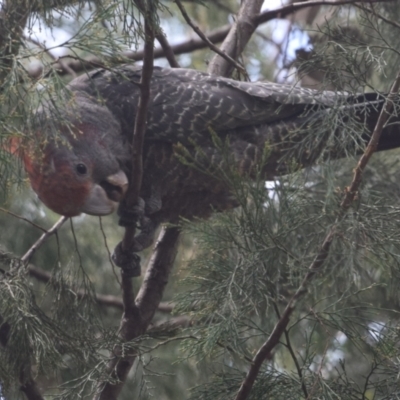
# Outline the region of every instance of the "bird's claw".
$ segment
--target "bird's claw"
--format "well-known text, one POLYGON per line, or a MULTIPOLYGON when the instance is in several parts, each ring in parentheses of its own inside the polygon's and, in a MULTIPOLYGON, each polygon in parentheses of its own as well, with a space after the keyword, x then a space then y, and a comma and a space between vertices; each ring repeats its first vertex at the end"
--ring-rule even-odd
POLYGON ((112 259, 116 266, 120 267, 123 273, 127 277, 137 277, 141 275, 141 271, 140 258, 134 251, 128 251, 124 250, 122 246, 122 241, 116 247, 112 255, 112 259))
POLYGON ((131 248, 133 252, 139 252, 151 246, 153 242, 156 229, 156 225, 150 218, 146 217, 142 217, 139 222, 140 233, 136 236, 135 236, 133 244, 131 248))
POLYGON ((139 252, 151 246, 154 240, 154 236, 157 224, 153 218, 147 217, 150 215, 160 210, 161 208, 161 198, 156 190, 153 188, 151 196, 145 200, 143 198, 139 197, 136 205, 132 207, 127 207, 125 203, 121 202, 118 209, 119 221, 119 225, 125 227, 137 227, 141 232, 135 237, 132 245, 130 248, 132 252, 139 252))
POLYGON ((134 242, 131 248, 133 252, 138 252, 150 246, 153 242, 156 225, 152 220, 152 219, 146 216, 144 211, 145 207, 145 203, 143 199, 139 198, 137 205, 129 209, 125 207, 122 203, 118 210, 118 214, 120 217, 119 221, 119 225, 125 227, 129 227, 134 226, 140 229, 140 233, 135 237, 134 242))
POLYGON ((144 218, 145 210, 146 205, 144 200, 139 197, 136 205, 128 208, 124 202, 120 203, 118 210, 118 214, 120 218, 119 221, 119 225, 125 227, 136 226, 139 221, 144 218))
POLYGON ((120 267, 122 269, 122 273, 127 277, 136 277, 141 275, 140 257, 136 253, 150 247, 153 242, 156 225, 151 219, 144 216, 140 218, 140 232, 133 240, 128 249, 123 248, 122 242, 119 243, 112 254, 112 259, 116 266, 120 267))

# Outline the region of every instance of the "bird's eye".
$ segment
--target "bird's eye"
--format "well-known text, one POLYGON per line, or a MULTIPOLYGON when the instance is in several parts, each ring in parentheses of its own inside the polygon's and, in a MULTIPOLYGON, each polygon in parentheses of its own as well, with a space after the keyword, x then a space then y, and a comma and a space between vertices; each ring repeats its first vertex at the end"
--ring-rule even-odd
POLYGON ((76 170, 79 175, 85 175, 87 172, 87 168, 85 164, 81 163, 80 163, 76 165, 76 170))

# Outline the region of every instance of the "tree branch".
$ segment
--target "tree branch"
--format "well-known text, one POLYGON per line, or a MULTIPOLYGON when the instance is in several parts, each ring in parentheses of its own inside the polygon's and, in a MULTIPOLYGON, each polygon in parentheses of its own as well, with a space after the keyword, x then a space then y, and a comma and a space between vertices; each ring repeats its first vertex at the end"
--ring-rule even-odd
POLYGON ((176 61, 175 55, 172 48, 163 32, 159 32, 156 36, 156 37, 162 48, 163 52, 169 63, 172 68, 179 68, 180 66, 177 60, 176 61))
POLYGON ((196 33, 208 46, 212 50, 219 55, 234 67, 238 69, 240 72, 245 73, 244 67, 237 62, 231 57, 227 54, 222 51, 210 41, 207 37, 200 29, 190 18, 180 0, 174 0, 180 10, 182 15, 187 23, 196 33))
MULTIPOLYGON (((236 60, 242 53, 245 47, 259 24, 255 20, 255 16, 259 14, 264 0, 245 0, 243 1, 235 22, 232 26, 220 49, 222 52, 236 60)), ((220 54, 216 54, 211 61, 208 68, 209 73, 220 76, 230 76, 233 70, 232 65, 224 58, 222 58, 220 54)))
POLYGON ((148 327, 161 300, 177 253, 178 242, 180 231, 179 227, 163 227, 161 231, 153 253, 151 257, 145 277, 136 299, 136 303, 140 311, 143 326, 148 327))
MULTIPOLYGON (((141 91, 131 143, 132 157, 132 170, 129 188, 124 200, 124 205, 128 210, 137 206, 142 182, 143 168, 142 152, 147 123, 147 112, 150 96, 150 86, 153 70, 153 51, 155 35, 155 18, 156 9, 152 2, 143 5, 141 0, 137 0, 138 7, 144 15, 145 23, 145 49, 140 86, 141 91)), ((124 312, 120 326, 120 337, 125 343, 145 332, 147 325, 143 327, 141 312, 135 302, 132 284, 132 277, 137 276, 138 268, 140 276, 140 258, 131 251, 135 241, 136 225, 126 227, 124 237, 114 253, 114 261, 121 269, 124 312), (129 265, 126 265, 124 259, 131 257, 129 265)), ((119 344, 113 351, 113 356, 108 365, 108 372, 112 378, 112 382, 107 382, 101 389, 95 398, 101 400, 116 400, 126 380, 136 355, 134 348, 125 352, 119 344)))
POLYGON ((28 263, 34 254, 49 237, 56 233, 57 233, 58 230, 64 223, 68 218, 66 217, 61 217, 53 226, 40 237, 20 259, 22 263, 28 263))
MULTIPOLYGON (((131 141, 132 157, 132 170, 129 187, 124 200, 125 205, 127 209, 131 209, 137 205, 142 184, 143 168, 143 159, 142 155, 143 151, 144 136, 146 131, 147 123, 147 111, 150 98, 150 86, 153 70, 154 53, 155 23, 152 17, 154 10, 148 10, 149 15, 145 15, 145 43, 143 65, 142 73, 140 83, 140 95, 135 122, 134 130, 131 141)), ((122 252, 130 252, 135 238, 136 226, 127 226, 124 237, 121 243, 122 252)))
POLYGON ((331 245, 337 233, 337 228, 340 221, 346 214, 357 194, 361 181, 362 174, 370 158, 377 148, 381 134, 385 125, 389 119, 394 106, 393 102, 400 88, 400 72, 399 72, 386 99, 385 103, 380 113, 372 135, 367 147, 360 159, 355 169, 353 179, 349 187, 346 189, 344 197, 340 205, 340 211, 338 217, 326 236, 314 260, 309 267, 308 271, 296 292, 289 301, 282 315, 274 327, 269 337, 257 352, 235 399, 236 400, 246 400, 248 397, 262 365, 264 361, 270 353, 279 343, 280 338, 284 333, 289 321, 298 301, 307 291, 307 287, 315 275, 320 269, 328 257, 331 245))
MULTIPOLYGON (((102 306, 111 307, 121 310, 125 308, 122 300, 120 297, 112 295, 98 294, 94 293, 94 299, 96 303, 102 306)), ((29 263, 28 268, 28 272, 30 276, 36 279, 41 282, 46 283, 52 282, 52 275, 48 272, 29 263)), ((174 307, 174 304, 166 302, 158 304, 157 311, 167 313, 171 313, 174 307)), ((74 293, 78 299, 82 299, 87 297, 88 293, 83 290, 79 290, 74 293)))
POLYGON ((276 18, 284 18, 287 16, 304 8, 319 6, 336 6, 349 5, 354 4, 356 7, 356 3, 369 3, 371 4, 376 3, 391 2, 395 0, 328 0, 324 1, 316 0, 314 1, 307 1, 292 3, 281 7, 277 9, 265 11, 261 13, 254 18, 256 24, 260 24, 264 23, 276 18))
MULTIPOLYGON (((162 298, 166 284, 174 262, 177 251, 179 234, 179 228, 175 227, 171 227, 162 229, 158 239, 143 282, 135 302, 135 310, 137 313, 134 318, 128 319, 124 318, 121 324, 121 336, 123 336, 125 342, 130 341, 146 332, 147 329, 162 298)), ((117 380, 116 384, 108 382, 102 387, 101 392, 96 395, 95 400, 116 400, 121 390, 136 357, 136 354, 132 352, 129 354, 123 353, 121 347, 115 349, 113 360, 109 363, 108 369, 113 378, 117 380)))
POLYGON ((28 223, 34 227, 42 231, 43 232, 47 232, 46 229, 33 222, 26 218, 16 214, 12 212, 1 207, 0 208, 0 212, 2 212, 12 216, 20 220, 24 221, 28 223))
MULTIPOLYGON (((105 67, 110 64, 114 65, 123 63, 127 60, 140 61, 144 58, 144 50, 136 52, 124 52, 113 58, 99 58, 95 56, 90 56, 84 59, 74 56, 69 55, 61 57, 53 65, 54 70, 61 76, 68 74, 69 70, 79 73, 85 71, 89 71, 95 68, 100 68, 105 67)), ((265 11, 259 14, 254 17, 255 23, 258 25, 268 22, 273 19, 278 18, 284 18, 297 11, 307 7, 328 5, 331 6, 338 6, 359 3, 377 3, 395 0, 366 0, 362 1, 352 0, 340 0, 336 1, 328 0, 326 1, 314 1, 295 3, 273 10, 265 11)), ((209 47, 200 37, 199 39, 191 39, 175 45, 171 45, 172 52, 176 55, 184 54, 209 47)), ((227 24, 206 34, 207 39, 214 44, 220 43, 226 38, 233 25, 227 24)), ((29 73, 32 78, 36 79, 42 76, 43 70, 42 66, 29 67, 29 73)), ((154 59, 166 57, 166 54, 163 48, 158 48, 154 50, 154 59)))

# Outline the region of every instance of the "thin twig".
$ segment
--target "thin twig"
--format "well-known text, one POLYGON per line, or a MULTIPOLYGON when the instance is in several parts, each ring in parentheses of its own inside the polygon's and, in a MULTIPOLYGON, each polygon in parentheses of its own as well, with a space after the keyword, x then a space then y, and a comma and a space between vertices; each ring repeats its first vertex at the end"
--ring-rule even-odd
POLYGON ((45 47, 44 43, 43 43, 35 39, 30 35, 23 34, 22 36, 25 40, 30 42, 41 49, 43 53, 47 53, 51 59, 56 60, 57 60, 57 57, 51 53, 51 51, 45 47))
POLYGON ((151 323, 149 327, 146 332, 147 335, 152 336, 152 335, 157 336, 166 333, 170 334, 174 331, 181 328, 186 328, 193 325, 193 320, 189 316, 185 315, 177 316, 155 323, 151 323))
POLYGON ((361 400, 366 400, 370 397, 367 397, 369 382, 376 369, 378 368, 378 363, 374 361, 373 361, 371 366, 371 370, 370 371, 366 377, 365 383, 364 385, 364 389, 362 393, 362 397, 361 400))
MULTIPOLYGON (((89 56, 84 58, 68 55, 60 57, 60 60, 71 60, 65 63, 76 73, 84 71, 89 71, 95 68, 109 68, 109 65, 124 63, 128 60, 137 61, 141 61, 144 56, 144 50, 136 52, 123 52, 116 57, 108 58, 104 57, 101 59, 95 56, 89 56)), ((336 1, 313 1, 296 3, 273 10, 265 11, 255 16, 255 23, 258 25, 266 23, 275 18, 284 18, 292 13, 308 7, 325 5, 336 6, 359 3, 378 3, 391 1, 395 0, 378 0, 374 1, 346 0, 340 0, 336 1)), ((175 55, 190 53, 196 50, 200 50, 208 47, 208 45, 204 40, 195 38, 170 46, 175 55)), ((229 23, 210 32, 205 36, 214 44, 222 42, 227 36, 232 26, 229 23)), ((31 77, 35 79, 42 76, 44 67, 39 65, 34 67, 31 66, 28 72, 31 77)), ((154 59, 166 57, 163 48, 158 48, 154 50, 154 59)), ((55 72, 62 76, 67 74, 65 70, 60 66, 54 65, 55 72)))
POLYGON ((22 263, 28 263, 31 258, 34 254, 48 238, 54 234, 56 234, 58 230, 64 223, 68 218, 63 216, 53 225, 53 227, 46 231, 30 248, 21 258, 22 263))
POLYGON ((158 32, 160 33, 157 33, 156 37, 162 48, 165 56, 167 59, 169 63, 172 68, 179 68, 180 66, 176 58, 171 46, 163 32, 158 32))
POLYGON ((79 262, 79 266, 82 270, 82 258, 79 250, 77 237, 74 228, 73 221, 74 220, 70 219, 70 226, 72 235, 74 240, 75 250, 78 256, 79 262))
MULTIPOLYGON (((123 301, 120 297, 112 295, 100 294, 94 293, 94 299, 96 303, 103 306, 112 307, 120 310, 124 309, 123 301)), ((42 269, 31 264, 28 264, 28 272, 30 276, 36 279, 41 282, 46 283, 52 282, 52 274, 42 269)), ((167 313, 171 313, 174 307, 174 303, 163 302, 158 305, 157 311, 167 313)), ((74 293, 78 299, 82 299, 88 297, 88 293, 83 290, 79 290, 74 293)), ((72 291, 72 287, 68 289, 72 291)))
POLYGON ((174 342, 182 340, 186 340, 191 339, 197 340, 199 339, 192 335, 185 335, 187 336, 173 337, 165 340, 165 341, 158 343, 150 348, 150 349, 144 352, 145 353, 143 354, 152 352, 155 350, 172 342, 174 342))
POLYGON ((0 206, 0 211, 10 215, 16 218, 26 222, 30 224, 36 228, 44 232, 47 232, 47 230, 39 225, 38 225, 35 223, 26 218, 16 214, 12 212, 1 207, 0 206))
POLYGON ((69 67, 67 63, 60 59, 61 58, 52 54, 51 50, 46 47, 43 43, 35 39, 31 36, 24 34, 23 33, 23 37, 25 40, 30 42, 41 49, 43 53, 47 54, 54 62, 58 62, 60 66, 66 73, 71 75, 72 77, 76 77, 76 74, 77 75, 73 69, 69 67))
POLYGON ((356 3, 367 3, 372 4, 376 3, 391 2, 396 0, 330 0, 322 1, 318 0, 313 1, 308 1, 292 3, 281 7, 277 9, 265 11, 261 13, 255 17, 255 22, 258 24, 264 23, 276 18, 283 18, 300 10, 304 8, 319 6, 331 6, 352 5, 350 4, 356 5, 356 3))
POLYGON ((245 74, 246 72, 245 68, 227 54, 222 51, 209 40, 208 38, 194 22, 190 18, 180 0, 174 0, 180 10, 182 15, 189 26, 193 27, 192 28, 201 39, 207 43, 208 47, 227 61, 231 64, 241 72, 245 74))
MULTIPOLYGON (((291 356, 296 368, 298 376, 299 376, 302 390, 305 396, 305 398, 308 398, 308 393, 306 385, 304 379, 303 375, 302 370, 295 354, 293 348, 291 344, 289 333, 287 329, 285 329, 284 332, 285 337, 286 341, 286 346, 291 356)), ((282 317, 281 316, 277 305, 274 301, 273 305, 278 318, 278 319, 282 317)))
POLYGON ((269 337, 266 341, 260 348, 255 356, 247 374, 240 388, 235 400, 243 400, 247 399, 264 361, 279 342, 280 338, 284 332, 289 322, 290 317, 296 306, 298 301, 307 291, 308 285, 316 274, 320 269, 328 257, 331 245, 337 233, 337 228, 339 223, 349 209, 357 194, 361 181, 362 174, 370 158, 376 149, 383 129, 390 116, 394 106, 393 102, 400 87, 400 71, 393 84, 380 113, 367 148, 361 157, 354 171, 353 179, 349 187, 346 189, 344 197, 340 205, 340 209, 338 217, 326 236, 314 260, 309 267, 308 271, 296 292, 289 301, 281 317, 274 327, 269 337))
POLYGON ((356 7, 364 11, 366 11, 372 14, 378 18, 382 20, 388 24, 391 25, 397 29, 400 29, 400 24, 397 22, 387 18, 381 14, 376 11, 375 9, 366 7, 365 5, 359 5, 355 4, 355 8, 356 7))
POLYGON ((284 333, 286 341, 286 345, 288 349, 296 368, 298 375, 300 379, 301 385, 302 390, 306 398, 308 398, 308 394, 307 389, 302 372, 302 370, 295 354, 291 344, 289 334, 286 328, 284 332, 284 333))
POLYGON ((216 344, 217 345, 222 348, 227 350, 233 355, 241 358, 249 362, 250 364, 252 361, 253 360, 249 357, 234 350, 231 346, 227 345, 225 345, 219 341, 217 341, 216 344))
POLYGON ((107 239, 103 226, 101 217, 99 217, 99 220, 100 230, 103 236, 104 243, 108 256, 110 264, 111 267, 115 278, 119 285, 121 286, 121 284, 119 280, 119 278, 116 272, 116 267, 112 259, 112 255, 108 245, 107 239))
MULTIPOLYGON (((314 398, 314 392, 316 391, 318 382, 318 378, 322 376, 322 370, 325 359, 330 345, 329 341, 327 341, 323 350, 321 360, 320 358, 318 369, 315 373, 316 378, 310 390, 309 394, 306 398, 306 400, 310 400, 314 398)), ((319 317, 314 311, 315 310, 311 309, 311 313, 323 328, 328 337, 332 338, 332 335, 328 330, 323 322, 319 317)))
MULTIPOLYGON (((139 197, 143 173, 143 160, 142 156, 143 150, 144 137, 147 125, 147 112, 150 96, 150 85, 153 71, 154 51, 154 38, 155 36, 153 22, 146 18, 145 23, 145 47, 142 72, 140 83, 140 96, 135 121, 134 132, 132 136, 132 173, 128 190, 124 201, 127 208, 133 208, 137 203, 139 197)), ((131 226, 126 228, 124 237, 122 241, 122 249, 129 252, 133 243, 136 230, 136 226, 131 226)))

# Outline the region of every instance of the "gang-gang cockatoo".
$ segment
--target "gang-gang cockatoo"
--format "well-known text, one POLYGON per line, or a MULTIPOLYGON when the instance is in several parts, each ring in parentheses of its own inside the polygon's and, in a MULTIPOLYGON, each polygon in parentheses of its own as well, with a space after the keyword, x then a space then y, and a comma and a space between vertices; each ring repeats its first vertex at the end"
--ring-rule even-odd
MULTIPOLYGON (((343 92, 319 91, 265 82, 241 82, 187 69, 166 69, 154 67, 143 154, 144 168, 141 197, 144 201, 143 211, 154 226, 163 221, 176 222, 178 218, 207 217, 214 210, 223 210, 236 205, 227 186, 214 172, 231 162, 241 173, 251 177, 267 148, 268 155, 262 168, 266 180, 287 172, 288 163, 293 169, 293 159, 299 168, 313 164, 320 156, 330 137, 346 137, 346 126, 351 124, 352 136, 356 125, 359 130, 359 144, 368 140, 384 100, 375 94, 352 96, 343 92), (191 163, 198 163, 197 168, 192 168, 175 156, 178 144, 192 155, 191 163), (229 154, 228 159, 213 141, 213 135, 221 139, 229 154)), ((140 93, 141 67, 125 65, 111 70, 100 69, 72 80, 67 87, 68 101, 57 107, 50 101, 37 112, 33 138, 36 145, 22 147, 22 156, 32 187, 44 204, 57 213, 67 216, 75 216, 80 214, 105 215, 111 213, 122 200, 129 184, 132 150, 129 143, 133 131, 140 93)), ((400 135, 396 135, 396 124, 384 129, 379 150, 400 146, 400 135)), ((344 156, 344 148, 336 140, 330 140, 329 156, 337 158, 344 156)), ((137 244, 137 250, 150 245, 149 239, 137 244)), ((121 209, 122 220, 129 211, 121 209)))

